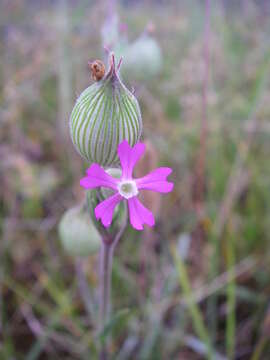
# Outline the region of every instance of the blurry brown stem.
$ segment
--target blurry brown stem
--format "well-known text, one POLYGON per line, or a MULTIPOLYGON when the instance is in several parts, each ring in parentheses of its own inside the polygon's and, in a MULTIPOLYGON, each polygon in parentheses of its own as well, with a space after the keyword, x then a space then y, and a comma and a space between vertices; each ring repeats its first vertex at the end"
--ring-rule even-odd
POLYGON ((209 52, 210 24, 210 0, 205 0, 205 20, 204 43, 203 50, 204 72, 202 92, 202 115, 201 119, 200 140, 199 151, 196 170, 197 174, 196 179, 195 202, 196 210, 200 215, 202 207, 203 200, 203 196, 205 185, 205 168, 206 150, 207 128, 207 99, 208 95, 209 73, 209 59, 210 61, 209 52))
POLYGON ((94 311, 92 299, 93 298, 89 288, 83 267, 83 260, 79 258, 78 257, 75 264, 76 274, 78 282, 78 286, 80 294, 86 310, 88 314, 91 321, 93 321, 94 317, 94 311))
MULTIPOLYGON (((103 239, 102 244, 100 258, 100 315, 99 322, 100 332, 101 334, 108 321, 110 312, 110 301, 111 285, 112 263, 113 253, 113 249, 112 243, 104 241, 103 239)), ((106 340, 103 341, 101 348, 99 360, 107 360, 107 351, 106 340)))

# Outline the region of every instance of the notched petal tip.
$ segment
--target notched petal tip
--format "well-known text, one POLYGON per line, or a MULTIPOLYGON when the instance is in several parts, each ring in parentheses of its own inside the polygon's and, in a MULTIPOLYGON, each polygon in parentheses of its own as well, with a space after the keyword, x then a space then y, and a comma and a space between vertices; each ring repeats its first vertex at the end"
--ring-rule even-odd
POLYGON ((141 156, 145 153, 146 147, 146 145, 144 143, 140 142, 139 142, 135 144, 133 148, 133 152, 135 154, 133 155, 138 154, 141 156))
POLYGON ((174 183, 170 182, 166 182, 168 183, 169 190, 167 191, 170 192, 172 191, 174 187, 174 183))
POLYGON ((141 142, 136 143, 133 147, 128 144, 130 143, 126 140, 123 140, 118 146, 118 153, 119 157, 123 155, 129 155, 133 156, 137 154, 138 153, 143 154, 145 151, 145 144, 141 142))
POLYGON ((117 189, 117 179, 113 177, 107 173, 105 171, 101 166, 95 163, 94 163, 87 169, 86 174, 88 175, 80 180, 80 185, 85 188, 87 189, 91 189, 99 187, 106 187, 115 190, 117 189))
POLYGON ((96 163, 92 163, 88 169, 86 170, 86 174, 88 175, 92 175, 96 173, 96 172, 101 170, 102 172, 103 168, 100 165, 96 163))
POLYGON ((131 148, 127 140, 123 140, 118 146, 118 152, 119 158, 122 154, 126 154, 127 150, 128 152, 132 149, 131 148))
POLYGON ((145 190, 149 190, 162 193, 167 193, 173 190, 173 183, 167 181, 167 177, 172 173, 172 169, 167 167, 161 167, 154 170, 147 175, 141 178, 136 179, 136 184, 138 188, 138 189, 145 190))
POLYGON ((94 210, 97 220, 101 220, 102 223, 105 228, 106 226, 106 228, 110 226, 112 221, 114 210, 116 206, 122 199, 122 197, 117 193, 98 204, 94 210))
POLYGON ((90 188, 89 186, 89 182, 88 177, 85 177, 79 180, 81 181, 79 182, 81 187, 86 188, 84 189, 88 189, 90 188))
POLYGON ((110 226, 111 222, 110 220, 105 221, 102 216, 102 212, 97 209, 99 207, 97 206, 94 211, 95 213, 96 218, 97 220, 101 220, 101 222, 105 228, 108 228, 110 226))
POLYGON ((144 229, 144 227, 142 226, 135 225, 131 223, 132 226, 135 230, 139 231, 143 231, 144 229))
POLYGON ((144 153, 145 151, 145 144, 143 143, 138 143, 131 147, 126 139, 119 144, 118 149, 118 155, 121 163, 122 169, 122 177, 129 178, 131 179, 134 166, 144 153))
POLYGON ((133 228, 140 231, 144 229, 144 224, 146 224, 150 226, 151 227, 155 225, 155 220, 153 215, 151 211, 144 206, 138 199, 137 197, 134 197, 128 200, 129 214, 130 222, 133 228))
POLYGON ((164 169, 164 173, 167 173, 166 177, 167 176, 168 176, 173 172, 172 168, 168 167, 162 167, 159 169, 164 169))

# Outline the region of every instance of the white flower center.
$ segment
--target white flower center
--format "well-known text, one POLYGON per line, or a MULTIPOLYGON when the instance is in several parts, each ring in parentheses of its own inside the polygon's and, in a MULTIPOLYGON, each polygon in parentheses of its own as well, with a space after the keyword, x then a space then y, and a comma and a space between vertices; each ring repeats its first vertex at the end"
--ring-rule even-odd
POLYGON ((121 181, 118 185, 118 190, 121 196, 122 196, 127 199, 137 195, 138 194, 138 190, 135 181, 131 180, 124 180, 126 181, 121 181))

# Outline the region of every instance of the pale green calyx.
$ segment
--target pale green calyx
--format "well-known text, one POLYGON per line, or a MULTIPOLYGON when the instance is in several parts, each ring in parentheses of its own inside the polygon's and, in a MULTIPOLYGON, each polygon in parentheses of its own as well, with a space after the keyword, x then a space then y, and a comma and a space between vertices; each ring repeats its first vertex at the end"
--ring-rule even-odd
POLYGON ((121 69, 121 73, 124 79, 135 79, 139 81, 146 81, 153 78, 159 74, 162 68, 162 54, 160 46, 151 33, 146 32, 128 46, 125 49, 122 53, 125 59, 125 61, 121 69))
POLYGON ((117 150, 118 146, 123 140, 127 140, 132 147, 137 143, 140 138, 142 131, 142 120, 139 105, 135 97, 125 86, 119 78, 118 73, 121 61, 116 68, 115 64, 114 55, 111 55, 111 62, 109 71, 101 80, 96 82, 83 91, 77 100, 70 117, 70 134, 75 147, 82 157, 90 162, 94 162, 106 167, 115 165, 118 161, 117 150))
POLYGON ((77 206, 66 211, 62 217, 58 227, 59 235, 62 245, 67 253, 74 256, 86 256, 97 253, 99 251, 101 243, 101 237, 94 225, 90 217, 88 212, 81 206, 77 206))

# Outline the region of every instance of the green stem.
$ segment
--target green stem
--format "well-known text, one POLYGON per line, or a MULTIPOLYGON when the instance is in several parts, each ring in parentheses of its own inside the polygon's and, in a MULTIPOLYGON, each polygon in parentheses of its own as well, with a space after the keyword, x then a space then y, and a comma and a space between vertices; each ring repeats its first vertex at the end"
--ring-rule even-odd
MULTIPOLYGON (((113 257, 115 248, 123 234, 127 224, 127 210, 125 207, 125 218, 119 230, 113 238, 109 235, 103 235, 103 239, 101 248, 100 259, 100 290, 99 294, 100 298, 99 319, 99 334, 101 334, 108 323, 110 318, 111 306, 111 287, 112 271, 113 257)), ((99 356, 99 360, 107 360, 108 358, 107 342, 105 337, 102 342, 99 356)))
MULTIPOLYGON (((111 284, 112 266, 114 247, 112 242, 108 242, 104 239, 102 243, 100 258, 100 301, 99 324, 99 328, 100 334, 104 329, 104 328, 108 322, 110 316, 111 298, 111 284)), ((102 360, 107 360, 107 345, 106 338, 102 344, 99 359, 102 360)))

